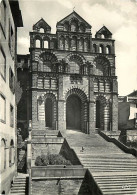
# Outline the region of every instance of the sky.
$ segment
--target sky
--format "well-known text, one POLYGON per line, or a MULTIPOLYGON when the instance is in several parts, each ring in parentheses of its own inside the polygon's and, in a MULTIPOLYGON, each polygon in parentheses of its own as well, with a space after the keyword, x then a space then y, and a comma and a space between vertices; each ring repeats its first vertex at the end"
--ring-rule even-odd
POLYGON ((96 32, 104 25, 111 31, 115 40, 116 66, 116 74, 118 77, 118 92, 120 96, 127 95, 137 89, 137 0, 20 0, 20 7, 22 14, 24 27, 18 29, 18 54, 29 54, 29 42, 30 44, 29 36, 29 32, 32 31, 32 27, 36 22, 42 18, 50 25, 52 29, 51 33, 56 33, 56 23, 68 15, 74 10, 89 23, 92 27, 92 37, 94 38, 96 32))

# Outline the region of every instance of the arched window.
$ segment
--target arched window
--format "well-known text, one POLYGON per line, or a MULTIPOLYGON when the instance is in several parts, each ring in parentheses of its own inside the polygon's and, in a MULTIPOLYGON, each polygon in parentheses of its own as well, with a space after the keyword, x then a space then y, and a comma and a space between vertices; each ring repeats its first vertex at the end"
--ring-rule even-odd
POLYGON ((48 49, 49 47, 49 41, 48 40, 44 40, 44 48, 48 49))
POLYGON ((101 39, 104 39, 105 38, 104 34, 101 34, 101 39))
POLYGON ((6 168, 6 144, 4 139, 2 139, 1 142, 1 170, 7 169, 6 168))
POLYGON ((84 39, 82 38, 80 38, 79 43, 79 51, 84 51, 84 39))
POLYGON ((72 51, 75 51, 77 47, 77 38, 76 37, 72 37, 71 43, 71 47, 72 51))
POLYGON ((60 49, 63 50, 64 50, 64 39, 63 35, 60 39, 60 49))
POLYGON ((69 37, 66 37, 65 42, 65 50, 69 50, 69 37))
POLYGON ((72 32, 76 32, 77 30, 77 25, 76 21, 72 21, 71 24, 71 30, 72 32))
POLYGON ((97 57, 95 60, 96 70, 96 75, 106 76, 110 76, 111 73, 109 72, 111 72, 110 67, 110 63, 108 59, 104 57, 100 56, 101 57, 97 57))
POLYGON ((84 50, 86 53, 89 49, 89 42, 87 38, 84 40, 84 50))
POLYGON ((64 31, 69 31, 69 25, 66 21, 64 24, 64 31))
POLYGON ((41 42, 38 38, 36 41, 36 45, 35 43, 36 47, 36 48, 40 48, 41 46, 41 42))
POLYGON ((14 151, 14 143, 12 139, 10 143, 9 154, 9 166, 13 165, 14 163, 15 156, 14 151))
POLYGON ((41 27, 39 30, 40 33, 44 33, 44 28, 41 27))
POLYGON ((111 47, 108 45, 106 48, 106 54, 111 54, 111 47))
POLYGON ((96 44, 93 44, 93 53, 96 53, 97 52, 97 48, 96 44))
POLYGON ((82 23, 79 28, 80 33, 81 32, 85 32, 85 27, 82 23))
POLYGON ((103 45, 100 45, 99 48, 99 53, 104 53, 104 49, 103 45))

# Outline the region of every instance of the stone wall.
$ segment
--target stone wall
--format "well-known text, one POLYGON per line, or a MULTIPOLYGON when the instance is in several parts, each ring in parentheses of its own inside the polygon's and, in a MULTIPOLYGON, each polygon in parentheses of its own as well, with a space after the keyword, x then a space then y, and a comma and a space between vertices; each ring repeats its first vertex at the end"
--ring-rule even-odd
POLYGON ((50 195, 56 195, 54 194, 58 195, 62 194, 63 195, 67 194, 68 195, 77 195, 82 182, 82 179, 66 179, 62 180, 61 178, 61 180, 58 179, 56 180, 37 181, 38 180, 34 181, 33 179, 32 184, 32 195, 38 194, 41 195, 45 194, 50 195))

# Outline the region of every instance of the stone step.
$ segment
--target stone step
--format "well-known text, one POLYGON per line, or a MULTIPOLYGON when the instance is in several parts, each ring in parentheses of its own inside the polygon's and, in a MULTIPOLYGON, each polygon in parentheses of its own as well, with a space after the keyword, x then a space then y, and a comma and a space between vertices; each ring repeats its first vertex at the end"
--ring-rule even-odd
POLYGON ((120 161, 103 161, 99 160, 101 161, 97 161, 95 160, 94 162, 94 159, 87 159, 89 160, 85 159, 81 159, 79 160, 83 163, 84 163, 88 162, 86 163, 97 164, 112 165, 112 164, 115 165, 121 165, 125 166, 123 165, 129 166, 127 165, 131 166, 134 165, 132 166, 137 166, 137 163, 135 162, 126 162, 128 161, 124 162, 124 165, 122 160, 122 162, 120 161))
POLYGON ((130 165, 125 165, 125 166, 117 164, 107 164, 109 165, 103 164, 96 164, 89 162, 84 162, 86 163, 82 163, 84 167, 85 166, 88 167, 86 166, 97 168, 97 167, 101 168, 102 167, 107 168, 105 167, 110 168, 115 168, 124 169, 122 168, 126 169, 127 169, 127 168, 131 170, 132 169, 134 169, 134 171, 137 171, 137 167, 135 164, 134 166, 130 165))
POLYGON ((26 180, 15 180, 14 183, 15 183, 18 184, 16 183, 22 184, 26 183, 26 180))
POLYGON ((14 183, 13 182, 12 187, 16 187, 20 186, 25 187, 26 185, 26 183, 14 183))
POLYGON ((130 183, 129 182, 133 183, 137 181, 137 179, 136 178, 132 178, 128 179, 120 178, 116 180, 116 177, 115 179, 113 178, 109 179, 109 178, 104 180, 104 179, 101 178, 97 179, 95 177, 95 180, 99 183, 106 184, 107 185, 112 184, 112 181, 115 181, 115 183, 128 183, 126 182, 130 183))
POLYGON ((129 171, 129 174, 125 174, 123 175, 121 174, 117 175, 119 174, 107 175, 109 174, 105 175, 94 175, 94 176, 97 180, 98 178, 103 179, 109 179, 107 178, 112 179, 120 179, 121 178, 128 179, 132 178, 130 179, 135 178, 137 177, 137 174, 134 174, 137 172, 133 173, 135 172, 131 173, 133 172, 130 173, 129 171))
POLYGON ((19 187, 12 187, 11 191, 25 191, 25 187, 17 186, 19 187))
POLYGON ((129 159, 117 157, 118 158, 105 157, 105 158, 98 156, 99 157, 95 157, 91 155, 82 155, 84 156, 80 155, 82 156, 78 155, 81 160, 88 160, 97 161, 97 163, 100 159, 101 162, 109 162, 107 161, 112 162, 122 162, 126 163, 127 162, 136 163, 137 165, 137 161, 134 157, 134 159, 129 158, 129 159))
POLYGON ((115 188, 110 188, 112 189, 104 188, 106 189, 102 189, 102 191, 105 195, 107 191, 108 193, 109 191, 109 194, 111 189, 111 193, 116 193, 114 194, 118 193, 121 194, 121 192, 125 192, 125 195, 129 192, 134 192, 135 193, 136 192, 135 189, 128 189, 124 188, 126 189, 122 188, 117 189, 115 188))
POLYGON ((82 163, 84 167, 85 166, 88 167, 86 166, 97 168, 97 167, 101 168, 102 167, 106 167, 111 168, 109 167, 115 168, 119 167, 120 169, 123 168, 128 169, 126 168, 132 169, 136 169, 133 171, 137 171, 137 166, 134 165, 134 166, 129 165, 131 166, 126 165, 126 166, 119 165, 117 164, 115 165, 111 164, 113 165, 109 164, 110 165, 104 164, 96 164, 88 162, 84 162, 86 163, 82 163))
POLYGON ((16 195, 26 195, 26 193, 22 192, 24 193, 20 192, 12 192, 9 194, 16 195))
POLYGON ((94 178, 104 180, 109 180, 107 179, 112 180, 110 179, 115 180, 122 179, 126 180, 130 179, 128 180, 132 179, 136 179, 137 177, 137 175, 109 175, 103 176, 105 175, 101 176, 94 176, 94 178))
POLYGON ((11 192, 16 193, 16 192, 21 193, 25 193, 25 189, 11 189, 11 192))
POLYGON ((111 190, 107 192, 102 193, 104 194, 102 195, 136 195, 136 191, 132 190, 128 191, 124 192, 126 191, 115 191, 114 194, 111 190))
MULTIPOLYGON (((95 168, 97 169, 90 167, 87 166, 87 167, 85 166, 83 167, 88 169, 89 168, 91 171, 91 173, 98 172, 124 172, 128 170, 126 169, 101 169, 95 168)), ((129 171, 133 171, 133 169, 130 170, 129 168, 129 171)))
MULTIPOLYGON (((112 182, 108 183, 104 183, 97 181, 98 183, 99 185, 100 183, 101 189, 106 188, 110 188, 114 186, 115 188, 120 187, 121 188, 122 187, 123 189, 124 186, 128 188, 129 186, 129 188, 133 188, 137 186, 136 183, 136 181, 132 182, 125 182, 125 184, 122 180, 120 183, 120 181, 116 183, 117 182, 113 183, 112 182)), ((106 181, 109 182, 109 181, 110 180, 106 181)))

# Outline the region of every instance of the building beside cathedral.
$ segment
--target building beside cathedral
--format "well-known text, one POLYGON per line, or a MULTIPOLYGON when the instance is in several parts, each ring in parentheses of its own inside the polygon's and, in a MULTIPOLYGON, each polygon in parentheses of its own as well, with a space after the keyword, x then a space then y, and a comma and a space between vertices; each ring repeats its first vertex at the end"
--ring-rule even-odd
POLYGON ((9 194, 10 189, 14 179, 17 174, 17 139, 16 116, 16 111, 17 111, 15 94, 16 88, 16 64, 17 60, 16 56, 17 52, 17 34, 18 28, 23 26, 22 16, 18 0, 15 1, 3 0, 0 3, 0 143, 0 194, 9 194))
POLYGON ((56 24, 56 34, 51 34, 51 27, 41 18, 33 27, 33 32, 30 32, 30 55, 31 77, 31 85, 30 89, 31 93, 31 107, 29 115, 32 120, 32 130, 59 129, 57 130, 73 129, 80 130, 85 133, 89 133, 93 131, 97 128, 98 129, 109 131, 117 131, 118 127, 118 93, 117 78, 115 72, 115 42, 112 38, 112 33, 104 26, 96 32, 94 39, 92 36, 91 29, 91 25, 86 22, 83 18, 74 11, 56 24))

